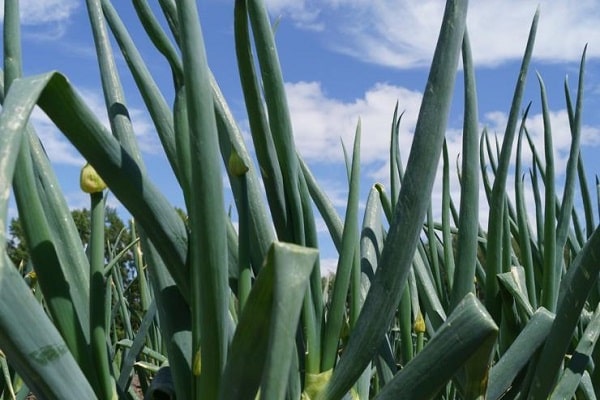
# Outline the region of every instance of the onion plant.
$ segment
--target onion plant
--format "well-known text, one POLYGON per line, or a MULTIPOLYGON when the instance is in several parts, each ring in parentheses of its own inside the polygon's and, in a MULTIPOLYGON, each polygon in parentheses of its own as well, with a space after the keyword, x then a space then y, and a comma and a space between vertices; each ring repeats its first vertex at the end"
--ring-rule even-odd
POLYGON ((596 398, 600 386, 598 335, 600 290, 598 284, 600 240, 580 151, 585 53, 582 57, 575 102, 566 82, 565 93, 572 139, 563 194, 557 193, 550 117, 543 80, 539 78, 545 133, 543 150, 535 147, 527 129, 528 108, 522 115, 523 92, 533 51, 539 13, 535 13, 502 140, 479 130, 475 74, 466 26, 467 0, 447 1, 409 156, 404 165, 398 150, 401 98, 393 115, 390 133, 390 192, 380 183, 372 184, 363 216, 359 215, 361 126, 359 116, 352 151, 346 154, 348 197, 344 216, 339 215, 296 148, 272 26, 263 0, 236 0, 233 5, 235 48, 254 152, 250 152, 210 69, 203 43, 201 22, 195 0, 160 0, 158 13, 146 0, 132 0, 136 13, 156 51, 164 57, 173 75, 172 87, 159 87, 110 0, 86 0, 110 127, 103 125, 60 71, 22 77, 18 0, 4 0, 4 63, 0 125, 0 362, 0 399, 25 398, 30 391, 45 399, 139 398, 132 385, 134 375, 149 398, 230 399, 457 398, 596 398), (41 142, 28 119, 37 104, 90 164, 81 174, 92 205, 92 241, 86 253, 41 142), (182 193, 189 218, 185 221, 147 175, 134 133, 109 38, 111 34, 128 65, 182 193), (115 267, 122 254, 104 253, 103 210, 108 190, 130 211, 133 242, 125 251, 133 251, 144 314, 136 332, 128 322, 132 311, 125 301, 123 282, 115 267), (464 110, 458 211, 450 192, 451 165, 444 140, 460 55, 464 74, 464 110), (12 187, 38 284, 34 291, 5 254, 7 205, 12 187), (339 256, 334 279, 322 285, 315 212, 324 219, 339 256), (238 230, 226 211, 221 174, 226 171, 238 216, 238 230), (441 157, 443 166, 442 210, 434 209, 431 193, 441 157), (480 184, 490 207, 488 227, 480 226, 478 210, 480 184), (525 203, 525 184, 534 192, 535 215, 531 215, 525 203), (530 151, 533 161, 528 176, 523 173, 522 152, 530 151), (511 171, 514 175, 515 197, 506 196, 511 171), (581 197, 584 211, 582 223, 575 201, 581 197), (125 323, 120 334, 114 328, 118 317, 125 323), (170 106, 164 93, 175 93, 170 106))

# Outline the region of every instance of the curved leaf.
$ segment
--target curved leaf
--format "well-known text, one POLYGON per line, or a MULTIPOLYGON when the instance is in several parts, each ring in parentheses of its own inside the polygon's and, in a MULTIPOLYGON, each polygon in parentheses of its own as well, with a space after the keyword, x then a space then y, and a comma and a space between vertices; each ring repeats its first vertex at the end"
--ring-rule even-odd
MULTIPOLYGON (((4 305, 0 311, 0 347, 7 356, 11 364, 30 388, 39 398, 60 400, 69 398, 88 399, 95 399, 96 395, 58 332, 26 284, 4 252, 0 260, 0 303, 4 305)), ((1 215, 0 221, 4 221, 5 216, 1 215)))
MULTIPOLYGON (((425 399, 432 398, 455 373, 473 357, 477 357, 486 365, 490 363, 498 331, 498 328, 481 303, 470 293, 463 299, 421 352, 384 387, 376 398, 380 400, 389 399, 425 399)), ((485 382, 478 381, 472 383, 482 386, 485 391, 485 382)))
POLYGON ((100 122, 77 94, 64 76, 56 72, 15 80, 10 89, 19 92, 19 112, 13 115, 18 126, 23 127, 29 114, 37 102, 50 118, 98 172, 111 190, 144 228, 149 238, 153 241, 186 299, 189 299, 190 285, 186 268, 187 248, 187 233, 183 222, 174 209, 140 169, 128 152, 124 150, 100 122))
POLYGON ((303 300, 311 272, 318 254, 316 250, 278 242, 274 242, 255 282, 241 315, 232 341, 219 397, 221 399, 255 399, 257 390, 261 388, 261 398, 276 399, 284 398, 292 355, 295 350, 295 335, 303 300))
POLYGON ((498 362, 492 368, 489 375, 489 383, 487 393, 487 398, 491 400, 500 399, 506 391, 510 389, 516 377, 526 364, 531 361, 540 346, 544 343, 551 328, 554 319, 554 315, 545 309, 540 307, 534 314, 512 344, 505 352, 498 362))
POLYGON ((568 347, 585 302, 593 286, 597 281, 600 270, 600 228, 597 228, 568 270, 561 283, 561 290, 564 294, 559 302, 554 323, 543 348, 537 363, 536 370, 530 393, 528 398, 535 399, 546 399, 553 387, 560 372, 561 364, 568 347))

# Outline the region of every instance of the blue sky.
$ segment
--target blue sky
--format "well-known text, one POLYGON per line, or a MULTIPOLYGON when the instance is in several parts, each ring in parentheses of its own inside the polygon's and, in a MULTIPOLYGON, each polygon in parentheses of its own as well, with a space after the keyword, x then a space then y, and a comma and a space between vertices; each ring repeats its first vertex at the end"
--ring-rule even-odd
MULTIPOLYGON (((340 139, 350 145, 358 117, 362 119, 363 194, 377 181, 387 183, 389 127, 395 102, 406 112, 401 125, 400 143, 403 156, 407 158, 422 93, 439 28, 444 2, 440 0, 269 0, 267 4, 274 18, 280 17, 277 40, 297 145, 336 205, 343 206, 347 194, 340 139)), ((585 159, 591 183, 600 169, 597 155, 600 139, 600 5, 594 0, 540 2, 541 14, 533 61, 524 102, 534 101, 528 127, 541 149, 543 130, 536 70, 544 77, 550 100, 558 173, 565 167, 570 141, 563 91, 564 78, 568 75, 571 88, 576 88, 579 58, 585 44, 589 43, 586 75, 583 141, 585 159)), ((528 32, 538 1, 522 0, 470 1, 468 24, 477 75, 480 123, 494 133, 502 134, 528 32)), ((25 74, 34 74, 56 69, 67 75, 99 116, 106 119, 85 2, 76 0, 21 0, 23 24, 23 53, 25 74)), ((203 0, 199 6, 209 63, 242 130, 247 124, 235 60, 233 34, 233 0, 203 0)), ((117 58, 133 122, 151 177, 175 205, 182 206, 183 201, 146 113, 122 58, 119 54, 117 58)), ((78 176, 83 160, 39 112, 33 118, 59 177, 66 197, 73 207, 87 207, 87 197, 78 190, 78 176)), ((169 69, 146 38, 129 2, 115 1, 116 6, 170 103, 172 99, 169 69)), ((462 125, 461 82, 459 73, 456 98, 448 128, 448 139, 452 160, 460 150, 460 130, 462 125)), ((482 195, 481 216, 485 224, 487 214, 482 195)), ((336 253, 326 249, 322 257, 331 259, 336 253)), ((439 183, 434 191, 434 201, 441 191, 439 183)))

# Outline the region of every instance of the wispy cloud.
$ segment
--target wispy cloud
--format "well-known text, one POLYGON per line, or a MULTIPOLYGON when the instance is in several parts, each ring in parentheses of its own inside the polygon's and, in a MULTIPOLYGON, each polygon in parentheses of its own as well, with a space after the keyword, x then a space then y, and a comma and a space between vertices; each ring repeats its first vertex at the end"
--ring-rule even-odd
MULTIPOLYGON (((20 0, 20 7, 21 23, 26 27, 23 31, 26 38, 42 41, 55 40, 63 36, 66 30, 66 27, 77 10, 80 6, 80 2, 76 0, 20 0)), ((0 19, 4 20, 4 0, 0 0, 0 19)))
MULTIPOLYGON (((68 21, 79 6, 78 0, 21 0, 20 4, 21 22, 26 25, 38 25, 68 21)), ((4 0, 0 0, 0 16, 4 18, 4 0)))
POLYGON ((412 130, 415 125, 422 94, 400 87, 382 83, 378 83, 371 88, 360 98, 347 102, 328 97, 319 83, 315 82, 286 83, 288 99, 296 141, 300 152, 308 161, 323 162, 343 162, 342 140, 348 147, 352 144, 359 116, 361 120, 362 143, 361 150, 362 160, 367 163, 386 160, 389 154, 390 131, 394 105, 398 100, 400 111, 406 111, 401 124, 401 139, 403 148, 408 148, 412 130))
POLYGON ((300 27, 312 30, 323 30, 324 26, 320 19, 320 9, 311 5, 309 1, 305 0, 294 1, 286 0, 267 0, 268 6, 271 13, 276 17, 284 16, 287 18, 288 16, 293 18, 295 24, 300 27))
MULTIPOLYGON (((270 0, 269 5, 274 12, 294 21, 298 25, 321 25, 333 48, 367 62, 399 68, 427 67, 430 62, 439 30, 445 2, 438 0, 425 0, 417 2, 409 0, 343 0, 308 1, 270 0)), ((487 0, 470 3, 468 24, 475 62, 479 66, 493 66, 522 57, 528 33, 538 2, 533 0, 487 0)), ((534 55, 537 59, 551 62, 574 61, 579 60, 584 44, 590 43, 588 57, 600 57, 600 49, 596 26, 600 23, 600 11, 595 0, 583 0, 575 2, 567 0, 557 0, 542 3, 539 26, 534 55)))
POLYGON ((64 136, 41 110, 36 108, 32 114, 31 121, 42 143, 51 162, 57 164, 77 166, 82 166, 84 161, 75 148, 66 140, 64 136))
MULTIPOLYGON (((347 145, 351 144, 358 117, 362 119, 362 149, 363 175, 369 183, 382 182, 385 186, 389 180, 389 147, 391 118, 394 104, 398 100, 400 111, 405 110, 400 127, 399 141, 403 162, 407 161, 412 141, 422 95, 402 87, 379 83, 368 89, 362 97, 348 102, 329 97, 318 82, 300 82, 286 85, 295 138, 299 151, 312 165, 315 171, 321 171, 325 165, 343 168, 343 154, 340 144, 340 137, 347 145)), ((567 111, 563 109, 555 109, 550 111, 556 173, 559 185, 563 178, 571 144, 571 135, 567 111)), ((446 135, 450 165, 450 190, 458 208, 460 194, 460 187, 456 171, 456 163, 460 158, 462 143, 462 128, 458 126, 448 128, 446 135)), ((501 142, 508 118, 503 110, 483 113, 480 121, 482 130, 485 125, 493 139, 496 134, 501 142)), ((542 114, 538 113, 530 116, 525 123, 540 156, 544 161, 544 127, 542 114)), ((345 203, 346 188, 343 181, 333 183, 321 180, 329 196, 342 208, 345 203)), ((582 129, 582 145, 591 147, 600 145, 600 128, 583 124, 582 129)), ((434 215, 439 216, 439 207, 441 203, 442 185, 441 172, 442 166, 441 159, 438 165, 438 175, 432 194, 432 201, 434 205, 434 215)), ((480 219, 483 227, 487 226, 488 208, 483 185, 480 185, 480 219)), ((527 145, 523 150, 524 171, 528 170, 533 158, 527 145)), ((507 192, 514 199, 514 163, 511 168, 507 192)), ((530 184, 525 184, 527 199, 532 199, 530 184)))
MULTIPOLYGON (((288 99, 296 143, 300 152, 308 161, 322 163, 343 162, 343 154, 340 142, 351 145, 359 118, 361 119, 362 141, 361 150, 362 160, 365 164, 386 162, 389 157, 390 127, 394 104, 398 102, 400 112, 404 111, 400 126, 399 138, 401 153, 405 160, 411 145, 422 96, 420 92, 389 84, 378 83, 366 91, 362 97, 349 101, 344 101, 330 97, 318 82, 286 83, 288 99)), ((571 133, 566 109, 555 109, 550 111, 550 118, 555 155, 557 162, 557 172, 565 165, 571 143, 571 133)), ((481 124, 487 127, 491 135, 498 135, 501 140, 505 130, 508 117, 504 111, 490 111, 482 115, 481 124)), ((544 127, 542 113, 529 115, 526 125, 536 147, 543 157, 543 147, 544 127)), ((600 146, 600 128, 583 124, 582 129, 582 144, 589 146, 600 146)), ((451 157, 456 157, 460 148, 461 130, 448 130, 447 140, 451 150, 451 157)), ((531 156, 524 152, 524 160, 530 160, 531 156)))

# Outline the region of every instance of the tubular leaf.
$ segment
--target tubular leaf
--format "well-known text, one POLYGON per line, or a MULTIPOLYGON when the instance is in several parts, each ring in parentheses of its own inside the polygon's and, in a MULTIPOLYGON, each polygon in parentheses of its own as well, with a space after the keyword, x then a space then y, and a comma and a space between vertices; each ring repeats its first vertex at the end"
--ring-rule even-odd
POLYGON ((466 16, 467 1, 448 2, 442 25, 441 31, 415 132, 414 139, 396 209, 381 257, 379 266, 357 322, 358 329, 353 330, 347 347, 334 371, 331 381, 320 398, 329 399, 340 399, 349 389, 373 357, 385 334, 385 330, 393 316, 406 282, 429 201, 444 137, 462 38, 464 33, 466 16))

